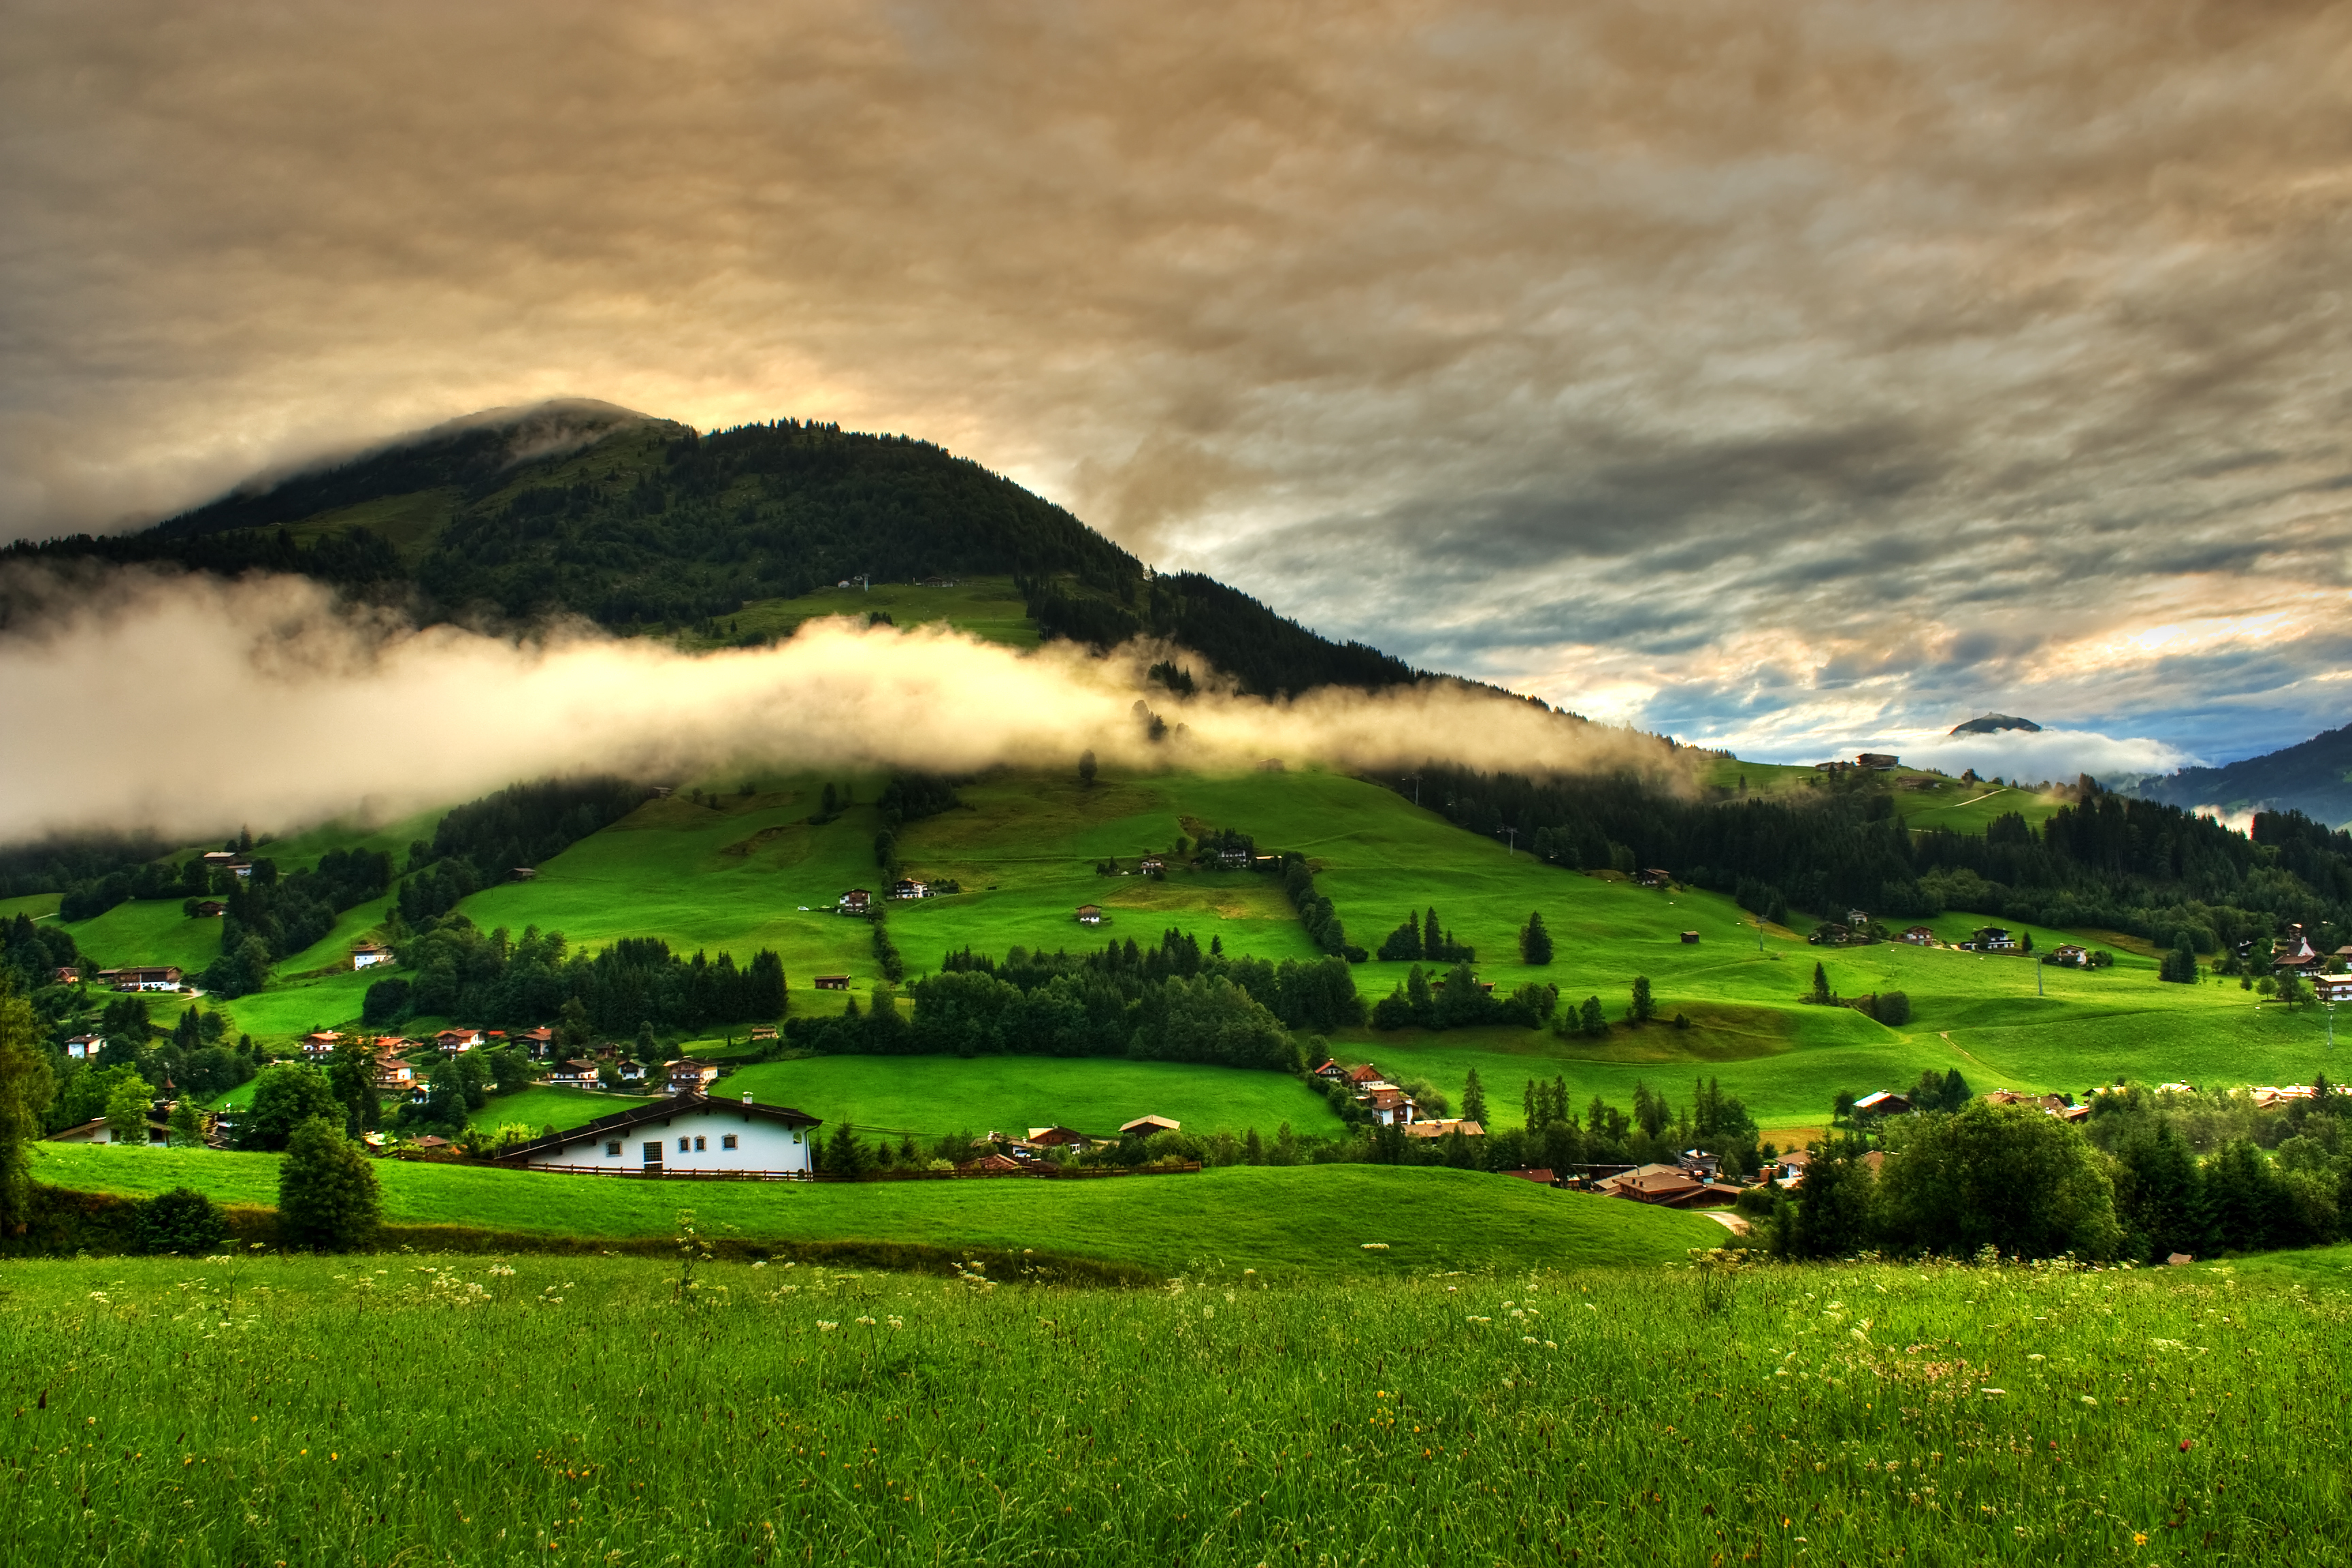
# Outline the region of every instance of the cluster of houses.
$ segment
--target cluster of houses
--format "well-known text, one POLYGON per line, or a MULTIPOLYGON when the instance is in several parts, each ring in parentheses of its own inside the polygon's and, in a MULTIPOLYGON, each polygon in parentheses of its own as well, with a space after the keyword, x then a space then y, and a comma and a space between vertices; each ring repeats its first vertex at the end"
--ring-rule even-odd
MULTIPOLYGON (((868 889, 858 888, 846 890, 837 900, 835 910, 838 914, 860 917, 871 916, 875 907, 876 894, 868 889)), ((933 896, 934 890, 929 883, 918 879, 906 878, 895 880, 883 897, 891 900, 917 900, 933 896)))
POLYGON ((1458 1131, 1465 1136, 1485 1136, 1483 1125, 1475 1120, 1424 1117, 1416 1100, 1400 1086, 1387 1079, 1374 1064, 1365 1063, 1349 1069, 1335 1060, 1327 1059, 1315 1069, 1316 1076, 1347 1086, 1355 1103, 1368 1111, 1377 1126, 1400 1126, 1408 1138, 1440 1139, 1458 1131))

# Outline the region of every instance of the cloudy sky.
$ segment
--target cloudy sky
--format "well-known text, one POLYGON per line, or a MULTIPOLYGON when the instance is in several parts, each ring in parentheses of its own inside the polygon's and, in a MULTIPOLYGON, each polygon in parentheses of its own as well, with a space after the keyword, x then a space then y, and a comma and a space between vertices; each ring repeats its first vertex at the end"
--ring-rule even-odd
POLYGON ((492 405, 581 395, 712 426, 784 414, 927 436, 1015 476, 1160 563, 1209 569, 1318 626, 1601 715, 1780 759, 1927 738, 1989 709, 2063 728, 2043 771, 2238 757, 2351 720, 2352 7, 2275 3, 1485 5, 626 4, 182 5, 7 0, 0 13, 0 534, 127 526, 204 497, 250 471, 492 405))

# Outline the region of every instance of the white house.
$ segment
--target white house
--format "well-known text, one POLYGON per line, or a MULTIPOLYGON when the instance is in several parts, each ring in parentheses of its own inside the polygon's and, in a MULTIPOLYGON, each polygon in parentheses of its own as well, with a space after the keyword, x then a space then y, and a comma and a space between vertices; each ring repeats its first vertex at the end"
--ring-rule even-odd
POLYGON ((166 1121, 151 1114, 148 1119, 147 1136, 144 1140, 119 1140, 106 1119, 101 1117, 48 1136, 47 1141, 63 1142, 104 1144, 124 1142, 131 1144, 163 1145, 169 1142, 169 1127, 166 1121))
POLYGON ((821 1121, 793 1108, 758 1104, 747 1095, 738 1101, 689 1095, 650 1103, 520 1145, 499 1156, 499 1163, 520 1168, 562 1173, 631 1173, 646 1175, 753 1174, 773 1178, 808 1175, 811 1170, 809 1133, 821 1121))
POLYGON ((95 1058, 104 1047, 105 1041, 102 1036, 86 1034, 70 1037, 66 1043, 66 1053, 68 1058, 76 1060, 95 1058))
POLYGON ((353 969, 359 970, 392 963, 396 955, 391 948, 375 943, 363 942, 356 944, 352 948, 353 969))
POLYGON ((436 1041, 440 1050, 448 1055, 457 1055, 470 1050, 483 1043, 483 1032, 477 1028, 452 1028, 439 1031, 436 1037, 436 1041))
POLYGON ((144 966, 101 972, 101 979, 110 979, 113 989, 119 992, 175 991, 181 988, 183 971, 175 966, 144 966))

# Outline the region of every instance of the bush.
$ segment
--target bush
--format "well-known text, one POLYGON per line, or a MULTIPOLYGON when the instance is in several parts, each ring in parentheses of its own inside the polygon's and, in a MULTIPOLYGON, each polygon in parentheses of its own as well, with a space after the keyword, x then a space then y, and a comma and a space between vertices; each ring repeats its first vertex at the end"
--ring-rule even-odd
POLYGON ((380 1196, 376 1176, 359 1149, 344 1137, 340 1117, 314 1116, 297 1124, 290 1135, 280 1169, 278 1226, 282 1245, 324 1251, 352 1250, 364 1246, 373 1237, 380 1217, 380 1196))
POLYGON ((279 1063, 259 1073, 250 1106, 237 1118, 238 1142, 240 1149, 273 1152, 288 1149, 294 1129, 310 1117, 331 1117, 340 1128, 345 1110, 320 1069, 307 1063, 279 1063))
POLYGON ((1912 1015, 1906 992, 1890 991, 1876 994, 1870 1012, 1877 1021, 1891 1027, 1899 1027, 1908 1023, 1912 1015))
POLYGON ((381 1027, 398 1022, 408 1011, 411 989, 410 982, 404 978, 392 977, 373 983, 365 994, 362 1016, 362 1024, 373 1027, 381 1027))
POLYGON ((134 1224, 140 1250, 152 1254, 202 1255, 215 1249, 227 1235, 227 1221, 221 1208, 205 1194, 182 1185, 139 1204, 134 1224))

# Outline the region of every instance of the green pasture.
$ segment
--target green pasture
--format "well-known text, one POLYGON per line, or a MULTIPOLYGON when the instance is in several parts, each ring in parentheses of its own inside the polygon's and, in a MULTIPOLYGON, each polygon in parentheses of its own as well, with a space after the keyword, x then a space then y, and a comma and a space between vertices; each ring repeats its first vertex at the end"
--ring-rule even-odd
POLYGON ((1033 1126, 1064 1125, 1108 1137, 1125 1122, 1150 1113, 1178 1120, 1188 1132, 1244 1131, 1254 1125, 1269 1140, 1285 1122, 1303 1135, 1325 1135, 1339 1129, 1327 1100, 1288 1076, 1263 1071, 1193 1064, 1033 1057, 824 1057, 745 1066, 722 1078, 711 1092, 729 1097, 749 1092, 761 1102, 793 1106, 832 1122, 934 1137, 952 1132, 1023 1131, 1033 1126))
POLYGON ((65 925, 82 952, 98 967, 177 965, 193 976, 220 954, 222 919, 188 916, 183 912, 184 899, 175 898, 166 900, 128 900, 90 919, 65 925))
POLYGON ((63 896, 55 892, 18 896, 0 900, 0 919, 12 921, 20 915, 37 920, 55 915, 63 896))
MULTIPOLYGON (((1166 1290, 1088 1290, 819 1267, 709 1263, 686 1283, 666 1260, 548 1256, 64 1259, 0 1265, 0 1373, 17 1393, 6 1535, 21 1561, 174 1564, 390 1563, 2338 1563, 2352 1523, 2340 1453, 2346 1295, 2217 1268, 2106 1272, 1882 1266, 1485 1272, 1269 1286, 1237 1258, 1179 1241, 1186 1279, 1166 1290)), ((1039 1200, 1148 1198, 1202 1182, 1129 1180, 1118 1193, 1037 1191, 1039 1200)), ((1352 1237, 1359 1213, 1336 1205, 1320 1217, 1352 1237)))
POLYGON ((925 587, 909 584, 874 584, 870 589, 825 587, 794 597, 752 601, 719 621, 725 636, 714 641, 689 631, 674 639, 682 647, 698 649, 719 647, 749 637, 785 638, 808 620, 827 616, 885 614, 900 628, 942 622, 979 638, 1018 647, 1035 647, 1041 638, 1011 577, 986 575, 959 580, 952 587, 925 587))
MULTIPOLYGON (((1900 817, 1912 828, 1939 827, 1964 834, 1981 835, 1991 821, 2011 811, 2038 825, 2067 803, 2063 796, 1982 783, 1967 783, 1930 770, 1904 768, 1880 777, 1900 817)), ((1823 785, 1823 776, 1811 766, 1761 763, 1733 758, 1716 758, 1702 766, 1698 778, 1706 784, 1759 796, 1799 795, 1823 785)))
MULTIPOLYGON (((316 973, 320 971, 350 971, 352 945, 381 926, 396 901, 394 896, 389 895, 354 906, 340 914, 332 929, 310 947, 278 962, 272 969, 273 979, 285 979, 316 973)), ((371 980, 383 976, 372 974, 371 980)))
POLYGON ((539 1085, 507 1094, 489 1093, 483 1107, 467 1117, 470 1125, 491 1131, 512 1122, 529 1126, 535 1134, 550 1127, 565 1130, 646 1103, 646 1098, 565 1087, 539 1085))
MULTIPOLYGON (((1556 1191, 1507 1176, 1439 1169, 1342 1165, 1225 1168, 1190 1173, 1074 1180, 939 1180, 848 1184, 670 1182, 530 1173, 475 1166, 379 1161, 385 1221, 582 1237, 637 1237, 667 1235, 680 1208, 692 1208, 714 1235, 723 1226, 753 1242, 867 1240, 1034 1250, 1125 1263, 1172 1276, 1217 1259, 1223 1268, 1376 1278, 1433 1269, 1595 1266, 1681 1260, 1688 1248, 1718 1246, 1727 1233, 1706 1217, 1591 1194, 1556 1191)), ((187 1184, 224 1203, 275 1206, 278 1157, 270 1154, 38 1144, 35 1177, 56 1186, 142 1196, 187 1184)))

